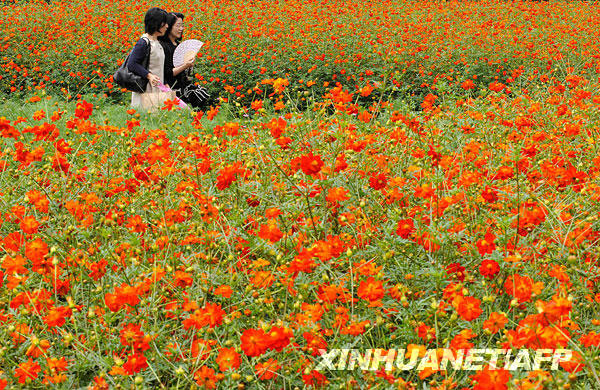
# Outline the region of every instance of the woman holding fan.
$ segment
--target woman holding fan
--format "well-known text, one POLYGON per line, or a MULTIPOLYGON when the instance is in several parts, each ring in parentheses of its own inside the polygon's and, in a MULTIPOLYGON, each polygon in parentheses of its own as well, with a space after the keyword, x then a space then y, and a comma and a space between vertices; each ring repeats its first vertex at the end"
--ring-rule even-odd
POLYGON ((188 78, 188 74, 194 63, 194 57, 185 60, 182 64, 175 67, 173 61, 176 48, 181 42, 184 26, 183 21, 184 15, 176 12, 167 14, 167 21, 168 27, 165 34, 160 38, 160 42, 163 48, 165 55, 164 67, 165 71, 165 84, 169 85, 176 93, 178 98, 195 108, 204 109, 210 105, 212 101, 205 88, 193 84, 188 78))

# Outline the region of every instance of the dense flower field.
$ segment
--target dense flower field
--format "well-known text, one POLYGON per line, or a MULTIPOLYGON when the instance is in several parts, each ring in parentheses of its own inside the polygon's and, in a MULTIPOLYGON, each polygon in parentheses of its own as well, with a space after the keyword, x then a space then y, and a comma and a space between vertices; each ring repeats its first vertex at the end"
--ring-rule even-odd
POLYGON ((389 2, 378 4, 301 1, 183 4, 177 8, 188 15, 186 35, 208 42, 196 68, 197 77, 225 99, 207 112, 180 111, 170 100, 158 114, 142 114, 111 102, 120 97, 109 77, 136 37, 134 32, 150 3, 96 2, 17 2, 3 6, 0 85, 4 90, 0 121, 0 388, 249 388, 550 389, 599 388, 600 305, 600 181, 600 101, 596 5, 587 3, 389 2), (484 363, 484 370, 386 369, 385 364, 348 370, 318 369, 323 350, 405 349, 406 356, 481 348, 573 350, 573 358, 554 369, 523 366, 516 370, 484 363))
POLYGON ((294 92, 313 91, 319 96, 326 91, 323 82, 340 82, 351 91, 361 88, 375 88, 373 96, 416 96, 419 102, 432 89, 445 93, 461 93, 460 83, 470 77, 478 87, 496 80, 505 83, 529 84, 550 71, 560 70, 564 76, 567 67, 572 66, 577 72, 593 76, 599 71, 600 33, 597 20, 598 6, 592 2, 449 2, 429 1, 407 2, 390 0, 374 3, 357 0, 221 1, 217 2, 167 1, 152 2, 144 1, 18 1, 5 2, 0 11, 3 36, 0 42, 0 90, 17 94, 45 88, 64 89, 66 94, 89 93, 108 94, 117 100, 122 96, 110 77, 143 31, 143 16, 146 9, 157 5, 169 10, 177 10, 185 14, 186 35, 206 42, 195 67, 198 79, 214 92, 218 92, 249 106, 264 79, 281 77, 288 80, 294 92))

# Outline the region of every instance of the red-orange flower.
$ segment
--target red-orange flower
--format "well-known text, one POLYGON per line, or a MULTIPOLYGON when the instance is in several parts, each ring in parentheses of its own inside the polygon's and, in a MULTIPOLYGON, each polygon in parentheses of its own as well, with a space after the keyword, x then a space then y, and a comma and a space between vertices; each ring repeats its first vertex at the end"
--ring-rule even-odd
POLYGON ((76 104, 75 114, 75 117, 81 119, 86 120, 91 116, 93 109, 93 104, 89 103, 84 100, 80 101, 76 104))
POLYGON ((235 348, 221 348, 217 357, 216 358, 216 362, 218 365, 220 370, 224 371, 232 369, 237 369, 240 365, 241 359, 240 361, 240 356, 235 350, 235 348))
POLYGON ((493 241, 497 238, 490 232, 489 232, 485 235, 484 239, 478 241, 476 245, 479 253, 482 257, 486 254, 492 253, 495 249, 496 247, 493 241))
POLYGON ((269 219, 266 223, 262 224, 258 233, 258 237, 262 238, 271 242, 272 243, 278 242, 283 237, 283 233, 281 231, 278 226, 277 220, 273 219, 269 219))
POLYGON ((506 86, 499 82, 495 81, 489 84, 489 88, 493 91, 498 92, 502 91, 506 86))
POLYGON ((25 362, 21 363, 15 370, 14 376, 18 379, 18 383, 24 384, 29 380, 36 380, 41 369, 40 365, 36 362, 35 362, 30 358, 25 362))
POLYGON ((281 367, 275 359, 269 359, 263 363, 259 363, 255 365, 255 370, 257 377, 261 380, 269 380, 275 377, 278 371, 281 367))
POLYGON ((518 274, 514 274, 507 278, 504 284, 504 289, 507 293, 515 298, 520 302, 528 302, 531 298, 533 286, 533 281, 530 277, 526 276, 522 276, 518 274))
POLYGON ((239 164, 231 164, 221 169, 217 176, 217 187, 219 190, 223 190, 229 187, 237 178, 238 173, 240 173, 239 164))
POLYGON ((473 81, 474 80, 468 79, 461 83, 461 87, 466 90, 468 90, 475 89, 475 85, 473 81))
POLYGON ((370 177, 369 182, 370 187, 376 190, 380 190, 385 188, 387 185, 387 179, 386 175, 382 173, 377 173, 379 174, 374 174, 370 177))
POLYGON ((232 288, 230 286, 226 285, 221 285, 215 289, 213 293, 216 295, 219 295, 224 297, 225 298, 230 298, 233 292, 232 288))
POLYGON ((265 352, 269 345, 270 339, 268 335, 261 329, 248 329, 244 331, 241 337, 241 349, 247 356, 251 357, 258 356, 265 352))
POLYGON ((66 319, 71 317, 72 313, 72 309, 68 307, 54 307, 49 310, 47 315, 42 318, 48 327, 59 327, 65 324, 66 319))
POLYGON ((361 282, 359 286, 357 291, 357 295, 363 299, 371 302, 379 300, 384 297, 385 291, 382 281, 376 279, 370 276, 367 280, 361 282))
POLYGON ((194 379, 197 385, 207 389, 215 389, 216 387, 217 378, 215 374, 215 370, 205 365, 198 370, 194 374, 194 379))
POLYGON ((476 374, 471 377, 476 383, 472 390, 508 390, 508 381, 512 378, 512 374, 507 370, 503 369, 494 369, 487 366, 482 370, 478 371, 476 374))
POLYGON ((175 99, 168 99, 164 101, 164 106, 160 109, 170 111, 174 109, 180 109, 180 106, 179 108, 181 101, 177 98, 173 98, 175 99))
POLYGON ((342 187, 335 187, 329 189, 326 198, 327 201, 333 203, 344 201, 349 199, 348 192, 348 190, 342 187))
POLYGON ((474 297, 467 296, 463 298, 459 298, 453 302, 453 306, 457 301, 458 303, 456 307, 457 311, 461 318, 467 321, 471 321, 477 318, 481 315, 482 311, 481 306, 481 301, 474 297))
POLYGON ((403 219, 398 221, 396 230, 396 234, 403 238, 409 238, 414 231, 415 233, 414 222, 412 219, 403 219))
POLYGON ((300 166, 303 172, 308 175, 313 175, 319 173, 324 163, 319 155, 314 156, 311 151, 309 154, 301 157, 300 162, 300 166))
POLYGON ((128 218, 126 226, 127 227, 129 228, 131 232, 140 233, 144 233, 147 228, 148 224, 144 223, 140 215, 135 215, 128 218))
POLYGON ((142 354, 137 352, 127 357, 127 362, 123 365, 123 369, 127 372, 128 375, 133 375, 148 367, 147 358, 142 354))
POLYGON ((23 232, 27 234, 33 234, 37 232, 40 225, 40 223, 32 216, 27 216, 22 219, 22 220, 20 224, 20 227, 23 232))
POLYGON ((225 313, 219 304, 207 303, 204 307, 195 311, 190 317, 183 321, 184 328, 187 329, 191 327, 198 329, 208 326, 209 328, 213 328, 217 327, 222 324, 225 313))
POLYGON ((494 260, 490 260, 486 259, 481 262, 479 269, 480 274, 485 277, 489 279, 493 278, 500 270, 499 264, 494 260))
POLYGON ((487 320, 483 324, 483 328, 488 330, 492 333, 496 333, 505 327, 508 322, 507 315, 496 312, 492 312, 487 320))

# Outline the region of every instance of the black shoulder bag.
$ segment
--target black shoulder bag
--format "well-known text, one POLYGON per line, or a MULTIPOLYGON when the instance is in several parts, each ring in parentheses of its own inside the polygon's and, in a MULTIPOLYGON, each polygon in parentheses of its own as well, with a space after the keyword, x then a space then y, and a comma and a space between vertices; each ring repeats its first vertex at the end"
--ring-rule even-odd
MULTIPOLYGON (((113 78, 116 84, 132 92, 145 93, 148 82, 148 79, 140 76, 130 71, 127 66, 131 53, 131 51, 126 59, 113 76, 113 78)), ((148 39, 144 37, 142 39, 146 40, 148 49, 144 65, 145 68, 148 69, 150 59, 151 49, 150 43, 148 39)))

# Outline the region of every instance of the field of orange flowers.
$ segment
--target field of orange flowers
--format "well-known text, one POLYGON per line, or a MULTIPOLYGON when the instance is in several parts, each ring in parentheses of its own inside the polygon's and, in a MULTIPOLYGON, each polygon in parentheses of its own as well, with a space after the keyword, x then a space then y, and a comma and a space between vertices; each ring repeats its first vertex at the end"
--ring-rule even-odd
POLYGON ((223 99, 206 113, 181 110, 168 101, 160 112, 146 115, 117 102, 130 96, 116 89, 110 76, 135 40, 145 9, 157 4, 74 0, 69 2, 4 2, 0 48, 0 251, 0 388, 222 388, 293 389, 297 388, 500 389, 592 389, 600 387, 600 244, 600 152, 600 71, 596 4, 552 2, 432 2, 292 1, 158 4, 186 14, 186 35, 207 42, 195 68, 197 80, 223 99), (574 351, 572 359, 555 370, 484 365, 484 370, 388 369, 384 365, 352 370, 318 369, 322 352, 343 348, 417 351, 486 348, 574 351))
POLYGON ((389 0, 365 6, 364 0, 343 1, 339 0, 232 1, 204 2, 199 5, 191 1, 136 2, 95 0, 89 1, 12 1, 4 2, 0 12, 3 35, 0 39, 0 91, 19 95, 46 88, 63 89, 64 94, 95 93, 119 100, 123 96, 110 76, 143 32, 143 14, 150 6, 161 6, 168 10, 178 10, 186 15, 184 37, 200 39, 206 43, 195 65, 198 80, 211 91, 239 101, 246 106, 255 98, 263 80, 280 77, 289 80, 291 89, 296 92, 313 91, 319 96, 327 91, 322 82, 340 83, 352 91, 360 88, 375 89, 372 96, 415 97, 419 101, 432 89, 447 93, 462 93, 461 83, 470 77, 476 86, 486 86, 493 81, 521 85, 536 82, 539 76, 557 69, 564 73, 570 65, 578 72, 592 77, 599 71, 600 33, 596 16, 598 9, 594 2, 451 2, 429 1, 408 2, 389 0))

